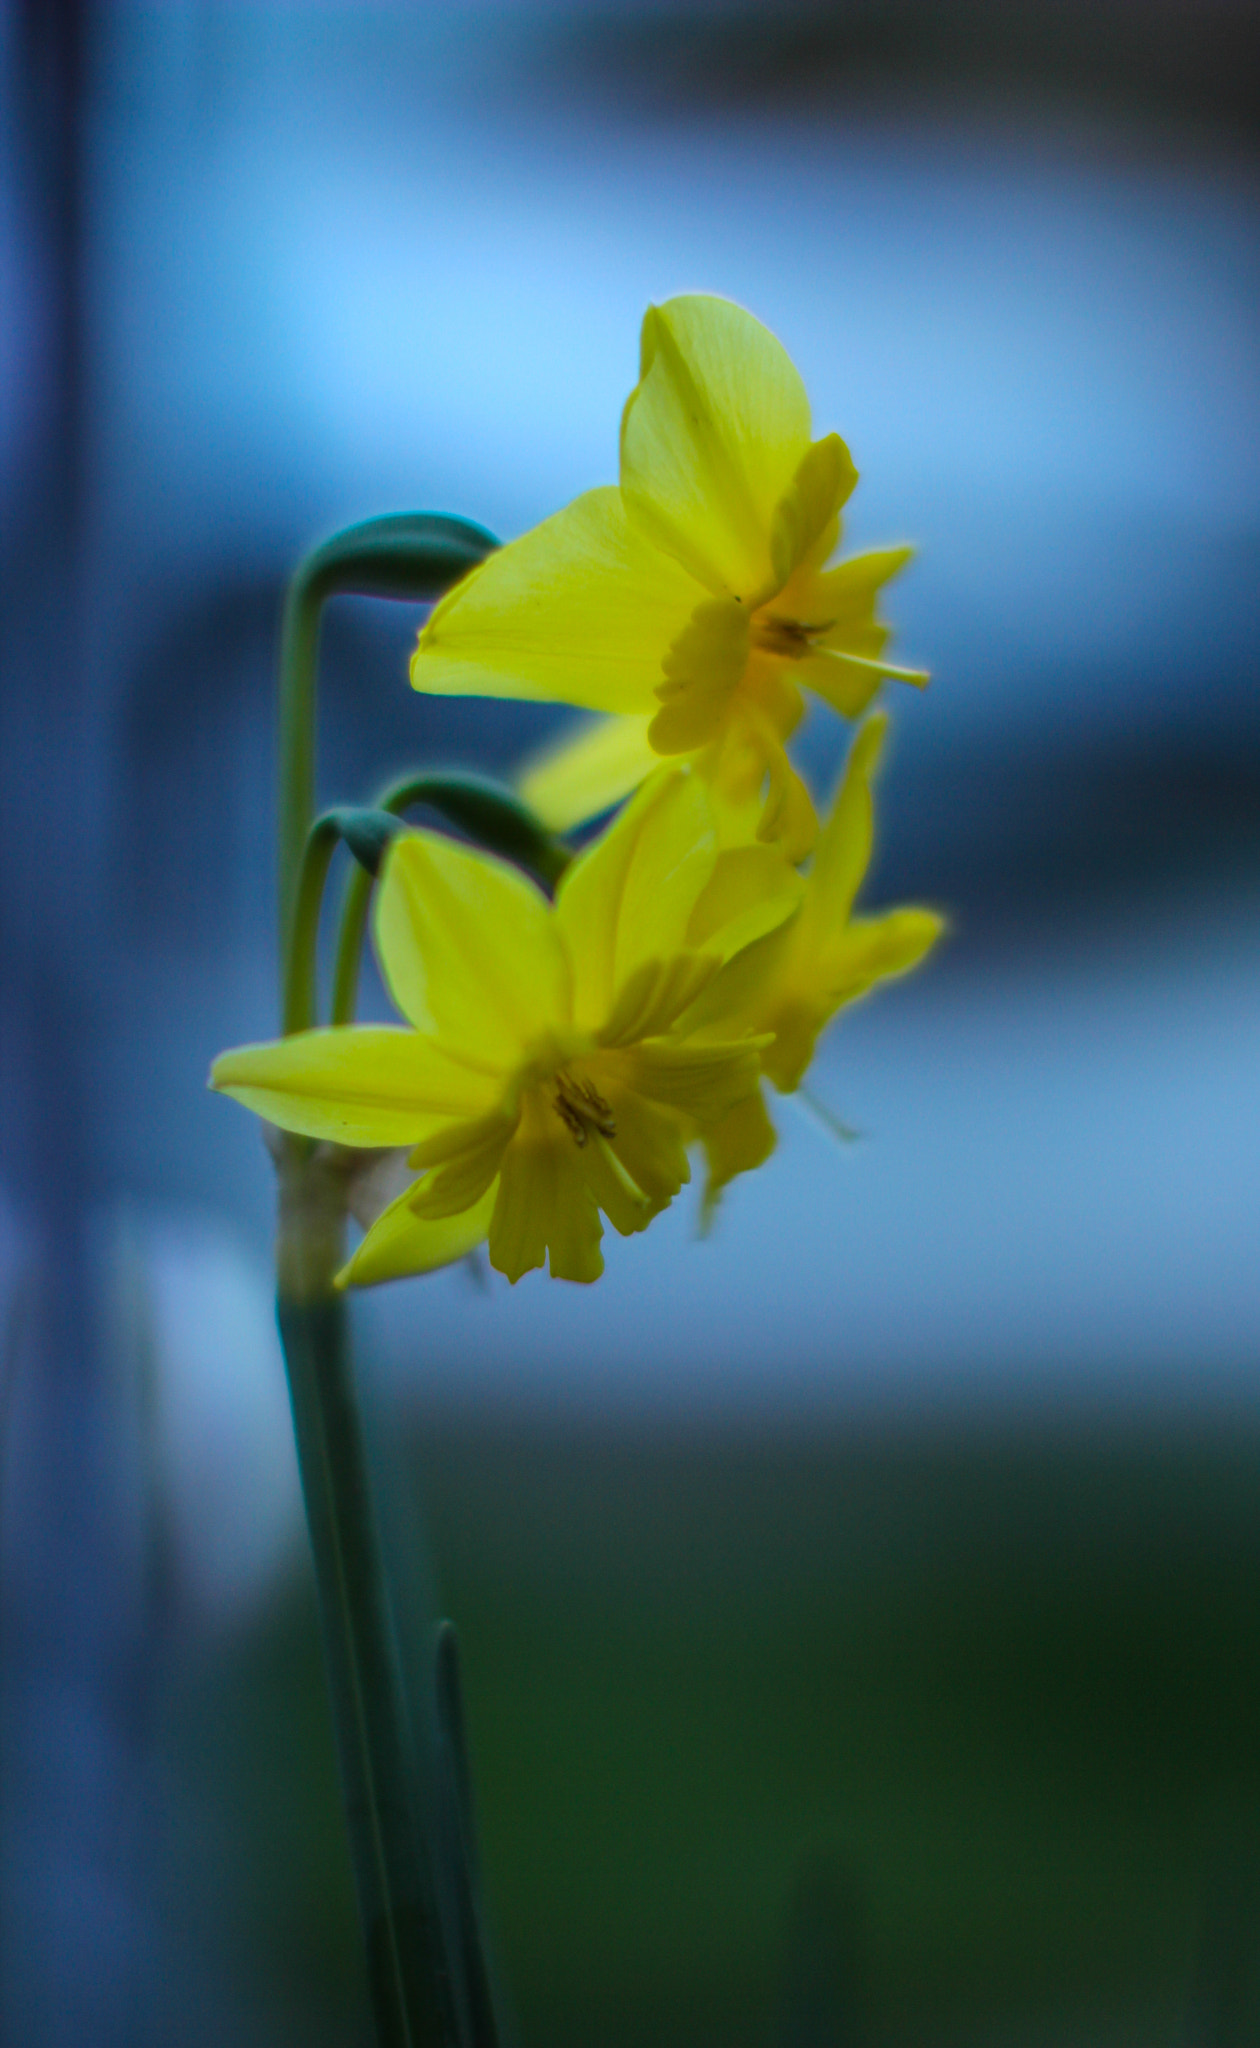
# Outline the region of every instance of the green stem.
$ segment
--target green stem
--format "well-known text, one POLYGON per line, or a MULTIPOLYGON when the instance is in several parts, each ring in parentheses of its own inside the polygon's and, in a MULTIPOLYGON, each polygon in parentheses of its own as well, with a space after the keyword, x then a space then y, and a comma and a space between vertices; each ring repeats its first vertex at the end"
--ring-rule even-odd
POLYGON ((318 1020, 318 1001, 316 976, 319 923, 325 884, 330 863, 340 835, 333 818, 321 818, 309 829, 304 846, 295 896, 289 914, 289 944, 285 958, 282 1004, 282 1031, 286 1035, 312 1028, 318 1020))
POLYGON ((288 1372, 296 1442, 319 1594, 326 1667, 379 2048, 454 2048, 460 2033, 414 1790, 421 1782, 392 1615, 350 1350, 345 1304, 330 1288, 331 1264, 339 1255, 342 1196, 336 1164, 294 1152, 282 1165, 279 1323, 288 1372))
POLYGON ((342 904, 334 966, 331 1012, 331 1020, 334 1025, 353 1023, 356 1012, 361 956, 373 881, 373 877, 356 862, 348 876, 342 904))
MULTIPOLYGON (((281 1199, 277 1245, 278 1315, 288 1374, 297 1452, 316 1574, 326 1666, 379 2048, 457 2048, 460 2027, 433 1895, 433 1858, 425 1837, 418 1788, 424 1783, 403 1682, 350 1351, 345 1307, 333 1284, 343 1254, 346 1196, 344 1169, 334 1149, 284 1137, 277 1144, 281 1199)), ((307 1028, 317 1020, 315 967, 320 904, 339 827, 333 817, 314 826, 319 621, 323 602, 338 590, 418 600, 433 599, 496 545, 480 528, 438 515, 405 515, 352 528, 309 556, 292 582, 284 616, 280 681, 279 879, 282 1007, 285 1033, 307 1028)))
POLYGON ((279 812, 278 816, 280 961, 287 975, 294 918, 309 829, 314 814, 317 729, 316 694, 319 633, 323 596, 319 577, 312 573, 312 557, 293 577, 286 599, 281 638, 279 718, 279 812))

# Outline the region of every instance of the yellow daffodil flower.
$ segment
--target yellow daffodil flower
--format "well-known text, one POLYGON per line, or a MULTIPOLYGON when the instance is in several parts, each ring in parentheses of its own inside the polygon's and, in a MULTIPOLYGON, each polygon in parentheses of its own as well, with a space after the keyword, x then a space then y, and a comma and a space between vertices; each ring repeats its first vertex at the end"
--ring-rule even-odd
POLYGON ((717 848, 712 802, 703 781, 684 766, 659 769, 601 840, 570 864, 552 906, 515 868, 428 831, 406 833, 389 850, 377 898, 374 933, 384 979, 408 1027, 361 1025, 317 1029, 225 1053, 215 1062, 210 1082, 285 1130, 350 1148, 407 1147, 413 1178, 375 1220, 338 1282, 366 1284, 448 1263, 487 1239, 491 1262, 511 1280, 549 1260, 552 1276, 591 1282, 602 1272, 600 1211, 623 1235, 643 1229, 689 1178, 686 1143, 711 1131, 758 1083, 760 1040, 741 1025, 728 1032, 712 1005, 700 1031, 681 1030, 678 1021, 731 959, 796 910, 800 878, 749 873, 738 890, 717 848))
POLYGON ((418 690, 551 699, 625 717, 627 724, 586 737, 531 784, 527 800, 560 829, 624 796, 660 755, 693 754, 727 799, 746 806, 769 783, 758 831, 799 860, 809 851, 817 825, 808 793, 789 763, 783 745, 804 713, 803 685, 845 716, 857 717, 885 676, 927 680, 882 659, 889 630, 874 617, 877 590, 909 557, 906 547, 870 553, 826 569, 857 474, 838 434, 812 441, 809 403, 802 380, 780 343, 746 311, 720 298, 687 295, 648 309, 642 328, 640 378, 622 413, 619 485, 593 490, 486 560, 439 603, 420 636, 410 675, 418 690))
MULTIPOLYGON (((760 1063, 766 1077, 779 1092, 792 1092, 800 1085, 821 1033, 837 1012, 881 981, 908 972, 920 962, 944 930, 944 920, 931 910, 906 906, 871 917, 853 917, 852 906, 869 863, 873 840, 872 783, 888 722, 877 713, 866 720, 856 735, 830 814, 819 835, 798 913, 730 959, 683 1020, 685 1027, 701 1034, 720 1018, 726 1031, 737 1025, 764 1037, 760 1063)), ((704 1134, 710 1172, 706 1201, 710 1207, 723 1185, 735 1174, 761 1164, 773 1149, 776 1136, 759 1092, 741 1097, 716 1129, 704 1134)))

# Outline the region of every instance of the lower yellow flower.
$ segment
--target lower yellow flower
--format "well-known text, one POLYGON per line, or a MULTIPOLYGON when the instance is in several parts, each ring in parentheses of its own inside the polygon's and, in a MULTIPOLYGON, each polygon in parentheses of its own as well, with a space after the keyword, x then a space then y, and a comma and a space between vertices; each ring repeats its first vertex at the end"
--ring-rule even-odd
POLYGON ((711 1131, 758 1086, 760 1039, 740 1023, 725 1031, 719 1008, 707 1011, 702 1032, 679 1025, 725 965, 795 910, 801 890, 765 874, 733 897, 717 849, 712 806, 701 780, 685 769, 665 768, 652 777, 606 835, 566 870, 554 907, 514 868, 432 833, 400 836, 388 856, 377 900, 374 935, 385 981, 409 1028, 362 1025, 315 1030, 225 1053, 214 1064, 210 1082, 285 1130, 349 1147, 406 1147, 415 1178, 379 1215, 338 1281, 365 1285, 448 1263, 486 1239, 491 1262, 512 1281, 547 1261, 552 1276, 590 1282, 601 1274, 601 1212, 623 1235, 643 1229, 689 1178, 686 1142, 711 1131), (699 918, 703 944, 688 935, 699 918))

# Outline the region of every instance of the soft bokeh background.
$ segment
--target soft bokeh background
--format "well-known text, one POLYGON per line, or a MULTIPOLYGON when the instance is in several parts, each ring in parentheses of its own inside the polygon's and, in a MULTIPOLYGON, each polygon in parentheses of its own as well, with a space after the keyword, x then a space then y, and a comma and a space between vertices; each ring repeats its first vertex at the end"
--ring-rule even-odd
MULTIPOLYGON (((1240 2044, 1260 2039, 1260 1073, 1258 11, 1248 0, 807 0, 304 6, 8 0, 0 8, 0 815, 1 2037, 24 2045, 366 2042, 365 2008, 268 1279, 270 1175, 252 1119, 201 1090, 214 1051, 274 1029, 271 680, 282 582, 306 545, 357 517, 420 506, 467 513, 507 538, 614 469, 645 303, 696 288, 740 299, 779 333, 862 470, 850 541, 917 540, 921 557, 888 599, 905 654, 935 671, 928 695, 898 694, 870 900, 943 904, 953 937, 929 970, 844 1020, 814 1070, 818 1095, 862 1135, 847 1147, 786 1103, 772 1166, 731 1192, 705 1245, 686 1199, 589 1292, 456 1270, 362 1303, 363 1370, 402 1505, 422 1500, 429 1538, 400 1545, 460 1625, 496 1948, 522 2043, 553 2044, 1240 2044)), ((341 601, 325 627, 324 793, 358 800, 406 765, 452 760, 504 770, 556 726, 545 710, 416 699, 406 687, 409 611, 341 601)), ((823 785, 843 738, 821 720, 802 746, 823 785)))

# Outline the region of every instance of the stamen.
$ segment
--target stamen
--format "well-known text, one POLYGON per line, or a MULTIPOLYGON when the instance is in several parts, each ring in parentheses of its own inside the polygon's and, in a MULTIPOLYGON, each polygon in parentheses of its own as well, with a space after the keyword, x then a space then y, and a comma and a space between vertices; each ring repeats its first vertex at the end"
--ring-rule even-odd
POLYGON ((552 1104, 579 1146, 585 1145, 591 1128, 607 1139, 616 1138, 616 1126, 609 1104, 589 1080, 573 1076, 561 1069, 555 1076, 557 1093, 552 1104))
POLYGON ((837 622, 833 620, 807 624, 773 613, 756 620, 753 636, 754 645, 763 651, 791 659, 800 659, 812 651, 812 643, 819 636, 826 633, 837 622))
POLYGON ((562 1094, 557 1093, 554 1102, 554 1108, 571 1133, 579 1148, 587 1143, 587 1132, 585 1124, 577 1110, 568 1103, 562 1094))

